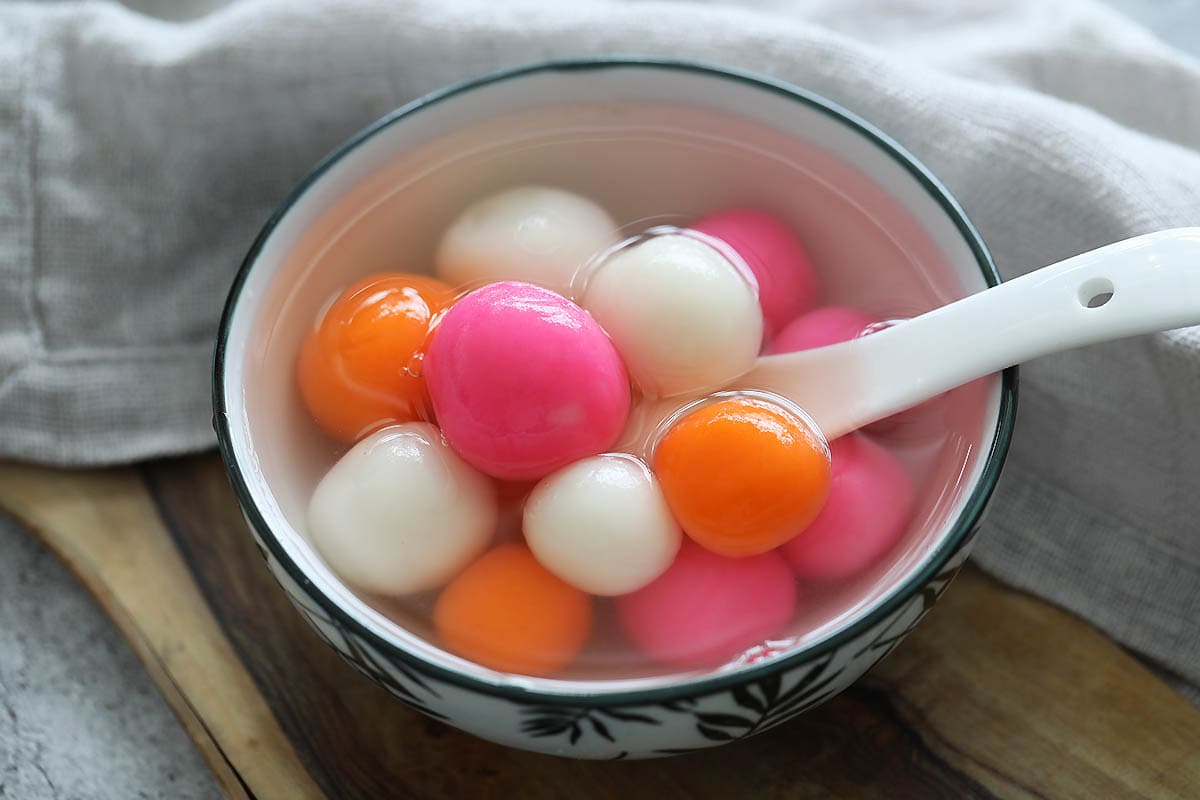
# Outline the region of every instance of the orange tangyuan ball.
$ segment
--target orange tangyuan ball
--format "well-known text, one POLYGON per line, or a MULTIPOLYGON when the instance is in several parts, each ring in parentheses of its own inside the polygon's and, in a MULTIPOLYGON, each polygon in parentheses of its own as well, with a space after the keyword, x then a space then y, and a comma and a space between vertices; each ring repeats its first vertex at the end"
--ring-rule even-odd
POLYGON ((680 419, 667 431, 654 452, 653 466, 671 510, 689 537, 713 553, 730 557, 745 557, 767 552, 799 534, 819 513, 828 495, 831 479, 829 448, 823 437, 797 416, 776 405, 752 398, 733 398, 706 405, 680 419))
POLYGON ((311 414, 326 433, 348 444, 386 423, 412 421, 427 418, 428 403, 423 378, 411 371, 414 359, 422 353, 433 317, 453 301, 453 290, 441 281, 419 275, 393 273, 370 276, 349 287, 334 302, 301 346, 297 369, 300 393, 311 414))
POLYGON ((468 567, 445 588, 436 602, 433 615, 436 631, 443 645, 453 652, 492 669, 535 676, 550 675, 568 665, 582 648, 590 632, 592 612, 588 595, 566 583, 543 567, 523 543, 497 546, 468 567))

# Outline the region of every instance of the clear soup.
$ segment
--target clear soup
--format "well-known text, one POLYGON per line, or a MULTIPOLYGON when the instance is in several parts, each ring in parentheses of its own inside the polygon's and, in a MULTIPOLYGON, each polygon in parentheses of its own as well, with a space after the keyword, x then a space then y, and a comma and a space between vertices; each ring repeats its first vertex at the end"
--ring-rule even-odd
MULTIPOLYGON (((324 307, 348 284, 373 273, 393 271, 429 273, 439 236, 463 208, 486 194, 520 184, 543 184, 573 191, 598 202, 630 233, 655 225, 684 225, 703 214, 749 205, 771 212, 789 224, 807 248, 823 286, 821 305, 850 305, 882 320, 907 318, 961 297, 964 291, 936 244, 896 201, 853 166, 795 136, 706 108, 658 103, 594 103, 521 111, 467 126, 396 158, 330 206, 290 250, 274 286, 279 310, 248 358, 247 369, 256 371, 256 388, 247 398, 256 443, 262 471, 284 516, 301 536, 305 535, 305 508, 315 484, 346 449, 321 434, 298 397, 293 372, 300 342, 324 307)), ((872 435, 905 465, 916 491, 915 509, 907 529, 887 555, 851 579, 829 584, 800 583, 798 608, 790 623, 768 642, 752 642, 726 666, 775 655, 824 636, 877 599, 925 557, 961 501, 965 482, 983 457, 978 443, 986 440, 989 383, 979 382, 953 391, 937 406, 935 419, 872 435)), ((626 642, 615 621, 611 600, 595 598, 595 626, 585 649, 568 670, 553 677, 571 680, 664 678, 680 669, 652 661, 626 642)), ((359 597, 394 624, 436 646, 430 615, 436 592, 402 598, 359 597)), ((508 514, 500 536, 513 536, 514 515, 508 514)))

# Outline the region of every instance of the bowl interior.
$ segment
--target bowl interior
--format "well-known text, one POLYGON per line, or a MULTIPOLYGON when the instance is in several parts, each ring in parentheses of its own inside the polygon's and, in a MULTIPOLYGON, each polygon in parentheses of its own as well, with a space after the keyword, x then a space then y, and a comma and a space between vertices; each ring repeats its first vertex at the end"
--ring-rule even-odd
MULTIPOLYGON (((317 434, 298 398, 292 375, 297 347, 323 306, 351 281, 376 271, 429 272, 438 235, 466 204, 488 191, 522 183, 551 184, 593 197, 630 229, 741 205, 757 205, 779 214, 800 234, 823 278, 827 302, 853 304, 884 319, 908 317, 988 286, 988 267, 970 233, 926 178, 875 136, 814 101, 737 76, 679 66, 613 63, 585 68, 549 68, 508 75, 435 96, 377 126, 319 167, 284 207, 253 250, 233 298, 225 332, 221 393, 227 415, 228 446, 245 486, 242 503, 253 505, 280 549, 327 602, 381 640, 440 667, 487 682, 564 694, 622 692, 704 678, 706 674, 658 668, 623 669, 618 663, 550 680, 496 673, 449 654, 432 643, 422 620, 384 599, 359 597, 333 575, 308 543, 304 517, 309 494, 340 448, 317 434)), ((893 559, 833 593, 770 647, 773 659, 810 648, 868 617, 897 593, 914 590, 914 576, 945 553, 948 537, 962 535, 968 507, 996 438, 1002 385, 997 375, 959 390, 941 420, 947 435, 904 445, 900 457, 935 464, 918 489, 917 513, 893 559)), ((755 669, 743 661, 723 666, 720 671, 755 669)))

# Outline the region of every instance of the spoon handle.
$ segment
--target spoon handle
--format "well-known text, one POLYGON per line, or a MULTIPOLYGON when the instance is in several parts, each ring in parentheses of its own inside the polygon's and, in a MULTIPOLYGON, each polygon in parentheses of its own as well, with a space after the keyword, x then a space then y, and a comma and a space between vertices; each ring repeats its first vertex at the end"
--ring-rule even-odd
POLYGON ((1200 228, 1180 228, 1139 236, 1074 256, 870 335, 825 348, 760 358, 755 368, 740 380, 738 385, 768 389, 790 398, 807 411, 830 440, 977 378, 1046 354, 1109 340, 1200 324, 1200 228))

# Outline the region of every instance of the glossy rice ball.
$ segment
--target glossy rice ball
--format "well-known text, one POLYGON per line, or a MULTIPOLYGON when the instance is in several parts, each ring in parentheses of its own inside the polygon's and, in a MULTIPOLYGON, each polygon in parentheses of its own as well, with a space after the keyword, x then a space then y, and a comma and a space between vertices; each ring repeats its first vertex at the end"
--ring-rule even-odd
POLYGON ((687 668, 714 667, 748 649, 782 633, 795 612, 798 596, 796 581, 785 561, 774 551, 747 558, 730 559, 685 542, 672 566, 660 578, 636 592, 615 599, 622 630, 637 648, 658 662, 687 668))
POLYGON ((884 557, 901 537, 912 515, 914 500, 912 483, 902 464, 889 451, 862 434, 851 434, 831 442, 832 478, 828 497, 822 510, 806 529, 782 547, 781 551, 799 576, 810 580, 831 581, 845 580, 861 572, 884 557))
POLYGON ((591 200, 564 190, 542 186, 523 186, 503 191, 473 203, 456 219, 444 234, 435 255, 437 277, 453 286, 471 288, 500 280, 516 280, 535 284, 569 296, 574 275, 592 258, 617 241, 617 226, 607 212, 591 200))
POLYGON ((423 379, 409 368, 423 351, 434 316, 452 302, 454 294, 447 285, 426 276, 398 273, 373 275, 348 287, 332 304, 302 344, 297 366, 297 380, 302 398, 316 422, 329 435, 350 444, 383 425, 425 419, 429 404, 423 379))
POLYGON ((638 386, 650 395, 670 396, 719 388, 752 368, 761 345, 763 320, 754 288, 744 275, 714 248, 697 239, 681 234, 658 235, 614 253, 591 274, 584 298, 584 306, 612 337, 638 386))
POLYGON ((692 225, 693 229, 712 236, 725 242, 739 254, 753 273, 758 284, 758 296, 768 334, 775 334, 791 319, 816 306, 820 290, 818 279, 803 245, 787 225, 778 218, 759 209, 743 208, 720 212, 704 217, 692 225))
POLYGON ((630 386, 623 361, 605 332, 583 309, 552 291, 526 283, 507 281, 487 286, 463 297, 446 314, 435 331, 424 362, 424 375, 437 420, 449 444, 468 462, 493 477, 511 481, 538 479, 576 460, 604 452, 614 444, 625 426, 631 403, 630 386))
POLYGON ((384 428, 355 445, 332 467, 316 487, 309 504, 308 523, 313 544, 332 569, 350 586, 366 592, 383 595, 403 595, 439 587, 480 554, 492 539, 498 513, 493 483, 464 462, 445 444, 439 431, 431 424, 416 422, 384 428))
POLYGON ((770 344, 768 352, 772 354, 787 353, 823 347, 851 340, 862 335, 878 321, 858 309, 836 306, 828 306, 811 311, 798 317, 783 327, 770 344))
POLYGON ((674 422, 654 451, 653 466, 670 508, 688 536, 704 548, 726 557, 747 557, 771 551, 803 530, 818 514, 828 494, 830 481, 830 457, 825 439, 798 416, 779 406, 756 399, 738 397, 707 404, 674 422))
POLYGON ((680 546, 682 534, 668 507, 654 476, 642 461, 622 455, 602 455, 578 461, 542 480, 525 504, 523 529, 527 542, 536 557, 548 569, 572 585, 599 597, 619 595, 639 589, 658 577, 670 565, 680 546))
POLYGON ((492 549, 468 567, 445 588, 436 601, 433 614, 435 629, 442 644, 455 653, 495 670, 537 676, 550 675, 568 666, 584 646, 591 631, 592 614, 589 596, 547 571, 522 544, 509 543, 492 549))

